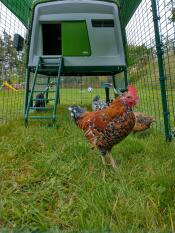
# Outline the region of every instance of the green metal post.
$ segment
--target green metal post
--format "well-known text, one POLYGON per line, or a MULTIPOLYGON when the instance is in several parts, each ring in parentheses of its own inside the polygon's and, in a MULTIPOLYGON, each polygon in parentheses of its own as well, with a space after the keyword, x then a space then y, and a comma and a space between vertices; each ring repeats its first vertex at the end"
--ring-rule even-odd
POLYGON ((121 24, 121 29, 123 42, 123 46, 125 55, 125 60, 126 66, 124 70, 124 75, 125 85, 125 89, 127 89, 128 85, 128 72, 127 68, 128 64, 128 56, 127 43, 127 39, 125 27, 126 25, 123 24, 123 21, 121 16, 122 8, 123 7, 120 7, 119 16, 119 17, 121 24))
POLYGON ((158 62, 160 82, 161 92, 162 103, 163 109, 164 123, 166 140, 172 141, 171 140, 172 138, 171 134, 169 118, 169 114, 168 109, 166 92, 165 77, 163 61, 163 51, 161 39, 160 35, 159 24, 160 17, 158 16, 157 5, 157 1, 155 0, 151 0, 152 6, 152 11, 154 24, 155 38, 156 43, 156 47, 158 62))
POLYGON ((83 96, 82 95, 83 95, 82 90, 82 75, 81 77, 81 103, 82 105, 82 100, 83 96))
POLYGON ((112 76, 113 84, 114 88, 116 89, 117 88, 116 85, 115 75, 112 76))
POLYGON ((124 71, 124 75, 125 83, 125 89, 127 89, 128 85, 128 75, 127 66, 124 71))
POLYGON ((61 76, 62 62, 62 58, 61 56, 59 60, 58 71, 57 79, 56 90, 55 101, 53 113, 53 125, 55 125, 56 120, 56 116, 57 106, 59 101, 60 95, 60 82, 61 76))
MULTIPOLYGON (((49 86, 50 80, 50 76, 48 76, 47 81, 47 86, 49 86)), ((46 92, 46 99, 48 99, 49 89, 48 87, 48 90, 46 92)), ((50 101, 46 100, 45 103, 46 104, 50 101)))
POLYGON ((28 100, 29 89, 30 77, 30 71, 27 67, 26 73, 25 82, 26 82, 25 89, 25 95, 24 110, 24 115, 25 113, 27 108, 28 100))
MULTIPOLYGON (((113 86, 116 91, 117 89, 115 77, 115 75, 112 76, 113 86)), ((114 96, 116 99, 117 95, 116 92, 114 90, 114 96)))
POLYGON ((125 89, 127 89, 128 85, 128 73, 127 69, 128 63, 128 56, 127 45, 127 41, 126 32, 124 28, 122 29, 123 43, 125 56, 126 68, 124 69, 124 73, 125 85, 125 89))

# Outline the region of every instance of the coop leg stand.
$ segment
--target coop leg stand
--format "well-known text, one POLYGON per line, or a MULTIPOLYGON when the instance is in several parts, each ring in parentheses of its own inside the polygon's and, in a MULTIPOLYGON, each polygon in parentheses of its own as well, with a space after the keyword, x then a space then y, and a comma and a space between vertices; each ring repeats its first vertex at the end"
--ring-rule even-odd
POLYGON ((105 87, 105 91, 106 99, 106 103, 109 104, 110 102, 109 88, 110 87, 105 87))
POLYGON ((124 70, 124 75, 125 85, 125 89, 127 89, 128 85, 128 72, 126 67, 124 70))
POLYGON ((116 84, 115 75, 112 76, 113 86, 115 91, 114 92, 114 96, 116 99, 117 95, 117 88, 116 84))

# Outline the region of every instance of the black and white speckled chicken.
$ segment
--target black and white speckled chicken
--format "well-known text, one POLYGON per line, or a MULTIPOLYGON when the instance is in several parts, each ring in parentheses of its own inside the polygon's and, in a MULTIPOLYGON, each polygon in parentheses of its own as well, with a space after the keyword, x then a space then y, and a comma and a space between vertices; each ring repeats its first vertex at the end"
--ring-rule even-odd
POLYGON ((101 100, 100 101, 100 97, 98 95, 96 96, 95 96, 92 102, 92 110, 95 111, 103 109, 107 107, 109 105, 105 102, 107 101, 101 100))
POLYGON ((103 109, 107 107, 110 103, 111 102, 109 96, 109 88, 107 87, 105 87, 106 100, 104 101, 105 100, 100 100, 100 96, 96 95, 98 96, 95 96, 92 102, 92 110, 95 111, 103 109))

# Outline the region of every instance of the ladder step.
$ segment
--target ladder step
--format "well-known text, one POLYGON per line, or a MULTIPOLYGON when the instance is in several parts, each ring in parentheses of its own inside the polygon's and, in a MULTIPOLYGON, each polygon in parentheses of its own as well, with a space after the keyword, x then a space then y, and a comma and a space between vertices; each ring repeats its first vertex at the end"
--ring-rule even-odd
POLYGON ((35 110, 50 110, 54 108, 52 107, 30 107, 30 109, 35 110))
POLYGON ((45 63, 47 62, 41 62, 40 65, 49 66, 53 66, 57 67, 61 62, 59 59, 55 64, 55 62, 51 62, 45 63))
POLYGON ((43 99, 38 98, 34 98, 31 100, 36 101, 42 101, 40 100, 45 101, 52 101, 56 99, 53 98, 49 98, 51 99, 45 98, 41 98, 43 99))
MULTIPOLYGON (((36 78, 38 79, 43 79, 41 78, 46 79, 47 78, 48 80, 48 76, 46 75, 41 75, 36 78)), ((52 78, 51 76, 50 78, 52 78)))
POLYGON ((28 116, 28 118, 35 119, 53 119, 53 117, 51 116, 28 116))
POLYGON ((35 83, 35 85, 48 86, 48 83, 35 83))
MULTIPOLYGON (((57 69, 51 69, 50 68, 48 69, 47 67, 47 72, 56 72, 54 71, 58 72, 58 67, 55 68, 57 69)), ((46 69, 42 68, 43 69, 39 68, 38 71, 39 72, 45 71, 46 69)))
POLYGON ((49 55, 42 55, 39 57, 43 60, 44 59, 54 59, 52 58, 57 59, 61 59, 62 57, 62 55, 55 55, 57 56, 49 55))
POLYGON ((50 82, 50 84, 46 83, 47 84, 43 83, 35 83, 35 85, 38 85, 45 86, 49 88, 48 86, 55 85, 56 85, 56 82, 50 82))
MULTIPOLYGON (((39 90, 34 90, 33 93, 45 93, 47 91, 39 90)), ((48 90, 48 92, 55 92, 55 90, 48 90)))
POLYGON ((27 118, 34 119, 52 119, 53 123, 53 125, 56 119, 56 112, 59 96, 59 86, 60 82, 61 72, 63 65, 63 60, 62 56, 52 57, 54 56, 40 56, 38 60, 38 63, 36 67, 32 69, 32 73, 34 70, 35 72, 32 85, 30 90, 28 90, 28 101, 27 106, 25 106, 26 110, 25 115, 25 124, 27 125, 28 121, 27 118), (49 116, 43 112, 40 112, 39 116, 38 114, 30 114, 30 111, 34 113, 32 110, 39 112, 40 111, 51 110, 49 114, 53 114, 49 116), (41 107, 37 106, 37 104, 33 106, 32 105, 32 104, 35 100, 37 102, 41 101, 41 107), (50 106, 49 104, 48 108, 45 104, 53 100, 54 102, 54 106, 50 106), (48 93, 52 93, 54 94, 50 96, 51 98, 48 97, 48 93), (36 93, 43 94, 40 96, 45 98, 39 98, 39 95, 36 93), (52 75, 54 79, 50 79, 52 78, 47 76, 51 76, 52 75), (38 84, 39 88, 36 88, 38 84), (43 107, 42 105, 43 102, 43 107))

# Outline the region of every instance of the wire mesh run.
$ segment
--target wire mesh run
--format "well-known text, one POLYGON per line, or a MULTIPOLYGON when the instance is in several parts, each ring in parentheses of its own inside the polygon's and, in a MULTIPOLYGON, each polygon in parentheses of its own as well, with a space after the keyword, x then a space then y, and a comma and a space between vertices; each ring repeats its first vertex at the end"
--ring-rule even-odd
POLYGON ((68 110, 68 106, 76 105, 80 105, 89 110, 90 111, 94 110, 92 107, 92 103, 95 97, 99 97, 101 101, 106 102, 112 101, 114 97, 113 81, 113 77, 109 76, 92 77, 86 76, 62 76, 60 77, 56 76, 52 76, 37 74, 37 82, 34 73, 30 73, 29 80, 29 95, 26 101, 26 108, 30 110, 30 115, 28 110, 26 110, 25 117, 25 122, 27 126, 28 120, 33 119, 39 123, 41 118, 47 120, 47 123, 55 124, 55 106, 59 105, 57 109, 58 111, 63 104, 68 110), (60 84, 60 96, 57 91, 58 79, 60 84), (34 89, 32 88, 34 84, 34 89), (52 118, 52 123, 50 122, 52 118))
MULTIPOLYGON (((134 83, 139 91, 140 101, 139 105, 137 110, 153 116, 156 118, 156 124, 157 128, 164 129, 163 115, 163 111, 161 97, 160 79, 159 70, 159 66, 157 58, 155 35, 151 2, 152 1, 142 1, 135 13, 128 24, 126 30, 128 45, 129 81, 130 83, 134 83)), ((164 51, 163 60, 164 58, 164 69, 166 81, 166 86, 168 105, 168 109, 170 113, 170 122, 172 131, 175 126, 174 119, 175 114, 174 107, 174 103, 175 87, 174 83, 175 77, 175 71, 174 67, 175 61, 175 53, 174 44, 175 38, 174 29, 174 23, 171 19, 172 12, 173 6, 173 1, 168 2, 164 0, 158 0, 157 3, 158 13, 160 17, 160 30, 162 42, 162 48, 164 51)))
POLYGON ((24 72, 25 68, 24 63, 24 51, 18 51, 14 48, 13 43, 13 39, 15 34, 19 34, 21 37, 25 38, 26 33, 26 29, 20 21, 0 2, 0 123, 6 123, 11 119, 15 119, 19 117, 23 111, 24 89, 25 85, 24 76, 24 72))
POLYGON ((72 104, 85 105, 89 105, 91 104, 94 97, 98 95, 99 96, 101 100, 105 100, 106 96, 105 95, 105 87, 107 86, 109 87, 110 99, 114 98, 113 86, 112 81, 112 77, 110 76, 96 76, 92 77, 86 76, 68 77, 64 76, 66 77, 61 77, 61 104, 69 105, 72 104))
POLYGON ((165 80, 166 84, 167 100, 168 108, 170 116, 170 125, 173 136, 175 136, 175 1, 173 0, 167 0, 169 1, 164 0, 160 0, 156 3, 158 3, 158 13, 160 17, 160 32, 162 43, 162 45, 164 64, 165 80))
MULTIPOLYGON (((61 105, 65 105, 67 106, 72 105, 76 105, 89 106, 91 111, 91 105, 93 100, 95 96, 99 96, 101 100, 106 101, 105 87, 109 87, 109 97, 111 101, 114 97, 114 94, 112 77, 110 76, 96 76, 92 77, 88 76, 61 76, 60 83, 60 99, 59 101, 61 105)), ((39 74, 37 83, 34 89, 38 92, 37 93, 33 95, 33 99, 36 99, 38 93, 44 93, 43 90, 47 89, 48 86, 48 99, 53 99, 53 101, 50 101, 46 104, 51 106, 55 103, 54 102, 55 93, 51 91, 55 89, 56 81, 57 77, 52 77, 48 77, 44 75, 40 75, 39 74), (48 83, 48 78, 49 78, 49 82, 48 83)), ((34 77, 34 74, 31 74, 29 86, 30 91, 31 89, 34 77)), ((33 101, 32 105, 34 106, 35 105, 35 101, 33 101)), ((44 112, 43 112, 42 115, 48 114, 44 112)), ((118 80, 117 83, 119 82, 118 80)))
MULTIPOLYGON (((134 10, 137 9, 132 17, 126 27, 126 32, 127 38, 129 82, 135 84, 138 90, 140 98, 140 102, 136 110, 155 117, 157 129, 164 130, 164 116, 168 113, 170 132, 175 135, 175 45, 175 0, 153 0, 156 2, 161 43, 157 45, 155 39, 155 29, 153 19, 153 15, 151 3, 152 0, 145 0, 140 2, 140 0, 134 0, 132 1, 122 1, 121 8, 121 13, 122 25, 125 25, 134 10), (160 82, 160 66, 157 57, 157 46, 160 47, 163 54, 163 69, 166 87, 166 94, 168 111, 164 112, 162 101, 162 92, 160 82), (127 4, 127 9, 133 9, 125 12, 127 4)), ((4 4, 0 0, 0 123, 6 123, 11 119, 15 119, 22 116, 24 107, 25 77, 25 55, 24 51, 17 51, 14 47, 14 35, 17 34, 23 38, 26 38, 26 27, 20 22, 18 18, 24 21, 26 26, 26 20, 22 19, 22 13, 24 8, 24 4, 19 4, 21 0, 12 8, 10 1, 6 1, 12 10, 18 17, 8 10, 4 4), (17 7, 18 12, 14 9, 17 7)), ((110 89, 110 98, 113 99, 112 77, 105 76, 95 77, 61 77, 60 92, 60 100, 61 104, 68 105, 74 104, 90 106, 93 99, 96 95, 100 96, 103 101, 105 98, 105 85, 109 85, 110 89)), ((123 74, 117 74, 116 79, 117 87, 124 88, 125 83, 123 74)), ((30 6, 32 0, 28 2, 28 9, 27 18, 30 13, 30 6)), ((43 84, 41 80, 41 84, 38 85, 38 90, 43 89, 43 84)), ((49 88, 54 88, 54 82, 49 88)))

